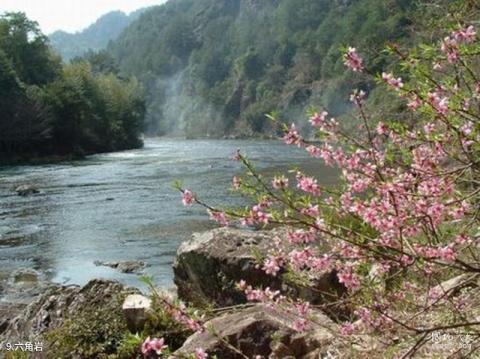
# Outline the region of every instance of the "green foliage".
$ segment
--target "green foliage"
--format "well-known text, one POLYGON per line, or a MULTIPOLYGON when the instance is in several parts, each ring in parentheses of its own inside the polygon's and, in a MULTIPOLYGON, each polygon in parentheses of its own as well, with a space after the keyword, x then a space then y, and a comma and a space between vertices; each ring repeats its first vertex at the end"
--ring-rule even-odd
POLYGON ((76 57, 70 62, 74 63, 87 62, 90 64, 92 72, 95 74, 118 74, 119 70, 118 65, 115 60, 110 53, 105 50, 100 51, 96 52, 89 50, 82 56, 76 57))
POLYGON ((378 55, 386 42, 409 41, 409 18, 416 13, 414 0, 364 0, 360 1, 274 0, 252 2, 243 0, 176 0, 148 10, 121 34, 119 38, 109 46, 109 50, 118 62, 121 73, 135 76, 141 80, 149 94, 148 107, 149 131, 159 133, 185 131, 187 136, 223 135, 227 133, 274 133, 274 128, 264 125, 259 113, 278 108, 282 119, 303 114, 305 108, 312 104, 323 104, 335 117, 349 112, 348 92, 352 83, 368 90, 376 85, 365 77, 345 72, 339 48, 347 44, 370 49, 364 56, 377 70, 390 61, 388 55, 378 55))
POLYGON ((74 316, 67 318, 63 321, 61 326, 49 332, 45 335, 46 345, 48 348, 48 357, 55 358, 71 358, 76 357, 96 359, 106 358, 117 353, 117 349, 129 336, 125 320, 122 311, 122 305, 125 295, 119 295, 113 298, 107 298, 101 302, 97 303, 93 306, 86 306, 74 316))
POLYGON ((62 66, 58 57, 52 54, 46 37, 40 32, 36 23, 29 20, 21 13, 8 13, 0 18, 0 160, 5 161, 42 156, 78 154, 77 155, 138 147, 142 144, 138 137, 143 124, 144 112, 143 92, 137 80, 120 80, 114 75, 117 71, 114 59, 107 53, 90 53, 83 59, 77 59, 74 64, 62 66))
POLYGON ((170 312, 166 310, 165 304, 161 300, 161 298, 152 295, 152 310, 149 315, 144 331, 142 334, 145 339, 148 335, 153 338, 164 338, 170 349, 175 350, 181 347, 185 341, 193 332, 187 329, 181 324, 173 318, 170 312))
POLYGON ((135 335, 128 333, 124 338, 117 349, 117 357, 120 359, 130 359, 140 357, 140 348, 144 341, 144 338, 137 334, 135 335))
POLYGON ((15 70, 20 81, 29 85, 39 85, 44 84, 54 79, 58 76, 60 69, 60 60, 57 56, 53 54, 48 46, 48 40, 40 31, 37 23, 28 19, 24 13, 7 13, 0 17, 0 47, 7 55, 12 66, 15 70))

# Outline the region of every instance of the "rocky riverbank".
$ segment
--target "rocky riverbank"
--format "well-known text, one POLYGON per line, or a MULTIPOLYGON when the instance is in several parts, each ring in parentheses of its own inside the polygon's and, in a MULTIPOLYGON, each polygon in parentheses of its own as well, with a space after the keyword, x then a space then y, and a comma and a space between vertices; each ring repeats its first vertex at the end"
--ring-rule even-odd
MULTIPOLYGON (((142 357, 139 349, 142 342, 147 336, 164 337, 169 345, 171 358, 186 358, 199 347, 203 348, 211 356, 229 359, 244 358, 231 347, 239 348, 249 359, 259 355, 265 358, 299 358, 310 359, 355 352, 359 357, 375 350, 376 340, 372 337, 362 337, 348 348, 343 347, 337 337, 342 319, 348 312, 348 308, 342 308, 332 304, 346 294, 333 272, 325 272, 312 286, 303 286, 291 281, 285 276, 270 277, 257 267, 256 257, 265 254, 273 243, 273 238, 281 234, 281 230, 265 231, 248 231, 229 228, 222 228, 194 235, 178 249, 174 270, 179 300, 205 313, 208 328, 213 329, 199 333, 193 333, 180 327, 168 316, 168 312, 156 298, 142 296, 137 289, 126 287, 114 281, 94 280, 82 288, 76 286, 50 287, 37 296, 36 300, 24 308, 10 308, 0 326, 0 342, 43 342, 45 351, 36 354, 35 358, 129 358, 142 357), (261 304, 247 303, 245 295, 234 286, 242 278, 254 285, 266 287, 307 299, 318 308, 313 310, 314 318, 303 333, 296 332, 293 324, 296 318, 294 314, 261 304)), ((469 278, 465 285, 478 286, 478 279, 469 278)))

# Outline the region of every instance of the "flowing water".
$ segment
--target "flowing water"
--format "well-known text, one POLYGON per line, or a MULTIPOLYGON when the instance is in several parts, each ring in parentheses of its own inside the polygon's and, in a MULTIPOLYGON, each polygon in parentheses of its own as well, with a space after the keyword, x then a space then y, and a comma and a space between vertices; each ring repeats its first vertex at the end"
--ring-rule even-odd
POLYGON ((96 260, 109 261, 141 260, 149 265, 144 272, 153 277, 159 286, 172 286, 172 262, 180 242, 189 238, 192 232, 213 227, 203 209, 182 206, 179 193, 172 187, 175 180, 182 180, 185 186, 200 194, 202 199, 211 204, 233 204, 228 189, 233 175, 241 172, 240 164, 230 159, 238 147, 253 160, 260 171, 272 172, 294 166, 308 166, 311 173, 320 173, 323 182, 330 182, 334 175, 320 167, 302 151, 274 141, 189 140, 149 139, 143 149, 91 156, 84 160, 51 165, 0 167, 0 280, 6 282, 13 271, 28 268, 40 272, 49 281, 65 284, 84 284, 93 278, 115 279, 130 285, 139 286, 139 275, 121 273, 117 270, 93 264, 96 260), (12 189, 24 184, 38 187, 41 193, 25 197, 18 196, 12 189))

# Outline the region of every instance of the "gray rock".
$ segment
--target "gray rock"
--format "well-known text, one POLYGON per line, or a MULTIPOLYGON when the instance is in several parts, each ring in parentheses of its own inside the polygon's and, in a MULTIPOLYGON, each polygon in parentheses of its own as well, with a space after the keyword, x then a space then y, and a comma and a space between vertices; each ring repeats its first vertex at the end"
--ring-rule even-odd
POLYGON ((144 268, 146 267, 146 263, 142 261, 125 261, 121 262, 101 261, 95 261, 94 264, 98 266, 106 266, 117 270, 123 273, 141 273, 144 268))
POLYGON ((47 290, 33 302, 26 307, 19 315, 9 321, 0 337, 0 343, 3 339, 11 341, 33 341, 40 338, 45 333, 60 326, 65 318, 74 314, 87 306, 93 306, 102 301, 108 301, 123 293, 126 295, 130 294, 134 291, 125 287, 118 282, 102 280, 92 280, 82 288, 77 286, 64 286, 51 288, 47 290))
POLYGON ((16 187, 14 191, 20 196, 27 196, 39 193, 39 191, 36 187, 29 185, 21 185, 17 187, 16 187))
POLYGON ((206 327, 212 329, 200 333, 196 333, 187 339, 183 346, 173 354, 173 358, 180 358, 185 357, 194 352, 196 348, 202 348, 211 356, 215 355, 219 358, 228 359, 244 358, 225 344, 225 340, 249 358, 254 358, 257 354, 267 358, 306 358, 320 347, 325 347, 335 339, 332 333, 339 329, 330 319, 320 312, 315 312, 315 326, 310 323, 305 332, 299 333, 293 327, 296 316, 262 304, 258 305, 218 317, 206 323, 206 327))
POLYGON ((150 309, 151 311, 151 301, 150 299, 138 294, 134 294, 127 296, 122 306, 123 311, 127 324, 129 330, 133 333, 138 333, 142 331, 148 318, 147 314, 150 309))
POLYGON ((464 274, 459 276, 455 277, 441 283, 433 288, 432 291, 438 293, 442 295, 448 294, 448 296, 453 296, 457 294, 461 289, 466 288, 476 288, 480 287, 480 276, 477 274, 464 274))
POLYGON ((290 293, 310 301, 313 304, 321 304, 335 300, 346 291, 339 283, 335 271, 328 271, 319 275, 315 283, 310 287, 303 287, 287 281, 281 274, 276 277, 268 275, 258 267, 254 253, 265 255, 274 244, 273 237, 282 234, 281 230, 267 231, 250 231, 231 228, 221 228, 198 234, 194 234, 192 239, 181 244, 174 263, 174 280, 178 290, 178 294, 181 299, 198 306, 213 304, 220 307, 245 303, 247 298, 234 286, 242 279, 254 287, 258 286, 269 287, 274 290, 280 290, 285 293, 290 293))
POLYGON ((39 282, 41 274, 36 271, 32 269, 22 269, 17 271, 12 274, 12 279, 14 284, 34 284, 39 282))
POLYGON ((0 303, 0 336, 6 331, 11 321, 25 309, 26 305, 18 303, 0 303))

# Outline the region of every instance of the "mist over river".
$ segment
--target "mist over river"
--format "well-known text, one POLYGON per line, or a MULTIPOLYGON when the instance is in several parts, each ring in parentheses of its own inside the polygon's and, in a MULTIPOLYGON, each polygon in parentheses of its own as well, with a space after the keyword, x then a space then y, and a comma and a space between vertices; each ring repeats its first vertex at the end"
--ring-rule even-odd
POLYGON ((39 271, 46 280, 64 284, 84 284, 94 278, 115 279, 132 286, 140 286, 139 275, 122 273, 114 269, 95 265, 94 261, 114 261, 141 260, 148 264, 144 273, 153 276, 159 286, 172 286, 172 262, 180 242, 189 238, 192 232, 204 230, 215 226, 201 208, 193 207, 186 208, 182 206, 180 195, 173 187, 174 180, 182 180, 185 186, 195 191, 205 201, 214 205, 235 203, 228 193, 232 176, 241 172, 241 166, 230 158, 238 147, 251 159, 262 172, 272 172, 294 166, 306 166, 311 174, 319 174, 322 182, 332 182, 334 175, 324 170, 316 160, 310 159, 304 151, 285 145, 278 141, 260 141, 148 139, 143 149, 91 156, 83 160, 49 165, 0 167, 0 282, 4 288, 11 279, 12 272, 27 268, 39 271), (18 196, 13 190, 19 185, 34 185, 41 193, 25 197, 18 196))

